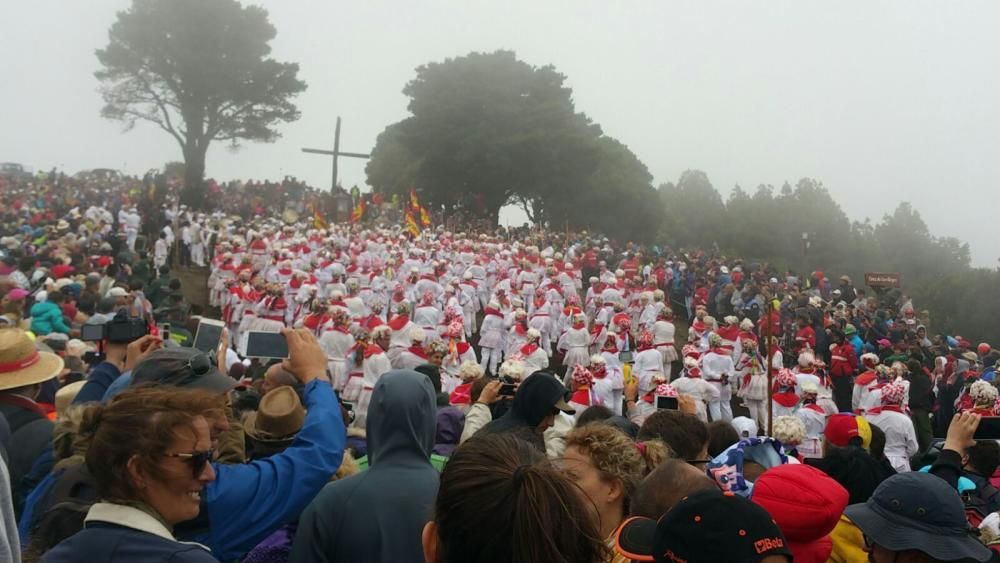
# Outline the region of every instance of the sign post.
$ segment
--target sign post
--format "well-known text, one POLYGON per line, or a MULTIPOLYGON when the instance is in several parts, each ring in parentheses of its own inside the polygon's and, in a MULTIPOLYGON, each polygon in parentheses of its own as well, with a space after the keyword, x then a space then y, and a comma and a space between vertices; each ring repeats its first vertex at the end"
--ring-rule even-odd
POLYGON ((897 273, 873 272, 866 272, 864 275, 866 285, 873 288, 901 288, 901 274, 897 273))

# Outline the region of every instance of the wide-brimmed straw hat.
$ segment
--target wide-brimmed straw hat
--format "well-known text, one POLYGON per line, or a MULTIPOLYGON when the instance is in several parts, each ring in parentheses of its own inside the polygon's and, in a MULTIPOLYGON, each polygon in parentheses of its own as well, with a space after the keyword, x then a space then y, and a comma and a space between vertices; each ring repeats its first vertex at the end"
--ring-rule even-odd
POLYGON ((0 329, 0 390, 4 390, 27 386, 46 381, 58 375, 65 365, 62 358, 52 353, 39 351, 29 336, 21 329, 11 328, 9 329, 0 329))

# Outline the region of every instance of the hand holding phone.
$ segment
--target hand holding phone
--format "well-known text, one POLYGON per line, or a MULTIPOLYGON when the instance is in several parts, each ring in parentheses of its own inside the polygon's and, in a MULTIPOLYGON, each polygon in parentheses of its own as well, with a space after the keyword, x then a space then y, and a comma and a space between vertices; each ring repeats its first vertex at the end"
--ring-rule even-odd
POLYGON ((290 329, 286 328, 279 334, 286 339, 287 344, 288 358, 282 364, 285 369, 295 375, 303 384, 307 384, 313 380, 325 378, 327 370, 327 355, 320 346, 314 334, 309 329, 290 329))
POLYGON ((271 332, 262 332, 252 331, 247 334, 246 356, 252 358, 279 359, 284 359, 289 358, 289 346, 287 342, 285 333, 271 332))

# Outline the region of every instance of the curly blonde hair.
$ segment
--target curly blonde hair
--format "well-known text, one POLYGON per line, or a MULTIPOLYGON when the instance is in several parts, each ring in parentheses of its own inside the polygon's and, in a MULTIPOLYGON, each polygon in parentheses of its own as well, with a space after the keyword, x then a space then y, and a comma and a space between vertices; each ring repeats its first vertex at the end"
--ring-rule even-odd
POLYGON ((791 447, 801 444, 806 438, 806 429, 804 423, 796 416, 779 416, 774 419, 772 433, 774 438, 784 445, 791 447))
POLYGON ((623 484, 625 509, 628 512, 631 497, 641 480, 658 465, 672 455, 669 447, 660 440, 650 440, 635 442, 615 427, 598 422, 594 422, 574 429, 566 436, 566 448, 575 447, 587 454, 604 479, 609 480, 618 480, 623 484))

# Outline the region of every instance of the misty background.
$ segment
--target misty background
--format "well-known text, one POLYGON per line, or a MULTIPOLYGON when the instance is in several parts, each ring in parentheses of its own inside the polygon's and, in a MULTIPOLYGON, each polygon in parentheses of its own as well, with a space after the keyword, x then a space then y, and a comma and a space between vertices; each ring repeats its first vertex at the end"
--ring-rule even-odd
MULTIPOLYGON (((343 116, 342 151, 369 152, 382 129, 408 115, 402 89, 419 65, 476 51, 515 50, 518 58, 536 66, 551 64, 568 77, 577 108, 630 147, 655 176, 654 185, 676 180, 685 169, 703 169, 725 198, 736 183, 751 193, 758 184, 780 185, 806 176, 821 180, 852 220, 879 219, 903 200, 912 202, 936 236, 954 236, 970 243, 973 265, 994 267, 1000 254, 1000 238, 994 235, 996 181, 1000 176, 996 132, 1000 127, 1000 79, 996 72, 998 2, 885 2, 828 4, 788 2, 613 3, 596 1, 472 3, 453 1, 334 3, 318 0, 243 2, 265 6, 278 33, 272 44, 274 59, 297 63, 309 89, 295 100, 303 118, 278 128, 284 136, 273 144, 246 144, 236 152, 217 142, 209 150, 206 175, 220 179, 277 179, 290 174, 322 188, 330 186, 330 159, 301 153, 301 147, 331 148, 335 116, 343 116)), ((0 132, 0 159, 43 169, 56 166, 71 174, 85 168, 106 167, 138 174, 182 157, 174 140, 149 123, 123 135, 121 124, 101 118, 94 50, 107 44, 107 29, 130 0, 4 2, 0 11, 5 30, 0 36, 0 132)), ((340 159, 340 184, 365 186, 364 160, 340 159)), ((525 220, 519 210, 501 215, 505 223, 525 220)))

